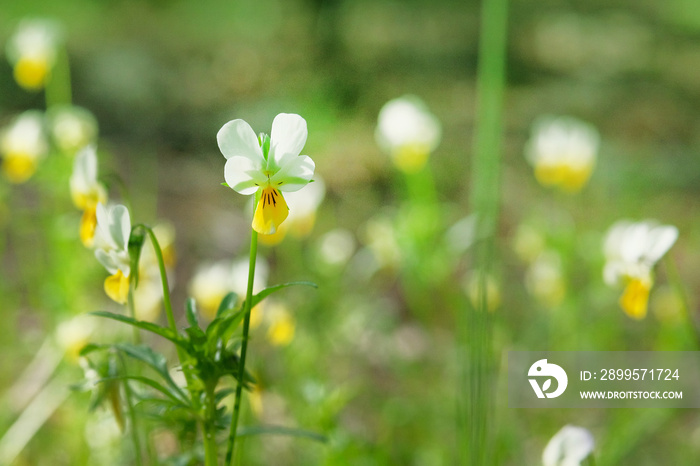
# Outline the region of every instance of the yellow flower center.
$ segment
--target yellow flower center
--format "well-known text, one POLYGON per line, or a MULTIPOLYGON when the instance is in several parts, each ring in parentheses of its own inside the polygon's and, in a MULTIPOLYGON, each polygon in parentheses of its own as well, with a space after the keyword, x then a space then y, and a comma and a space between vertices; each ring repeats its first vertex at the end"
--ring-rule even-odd
POLYGON ((652 284, 650 280, 643 280, 636 278, 631 278, 628 282, 626 287, 619 301, 619 304, 628 316, 635 319, 642 319, 646 316, 650 291, 652 284))
POLYGON ((82 216, 80 224, 80 238, 85 247, 91 247, 93 243, 94 235, 97 223, 96 212, 96 206, 92 206, 85 209, 82 216))
POLYGON ((392 155, 392 159, 396 167, 400 170, 406 173, 415 173, 421 170, 425 165, 428 159, 430 151, 428 146, 425 144, 415 143, 413 144, 406 144, 394 150, 392 155))
POLYGON ((288 217, 288 207, 281 193, 276 189, 268 185, 262 189, 261 196, 254 215, 252 226, 255 231, 261 234, 266 235, 274 234, 277 230, 277 227, 288 217))
POLYGON ((114 301, 121 304, 125 304, 127 300, 129 289, 129 277, 123 275, 122 271, 118 270, 117 272, 106 279, 104 283, 104 289, 107 295, 114 301))
POLYGON ((535 176, 539 183, 545 186, 558 186, 563 190, 569 192, 577 192, 584 186, 590 177, 592 170, 592 165, 575 166, 563 163, 557 164, 538 164, 535 168, 535 176))
POLYGON ((8 180, 14 183, 22 183, 28 180, 35 172, 37 167, 36 158, 23 153, 8 153, 3 160, 2 168, 8 180))
POLYGON ((49 75, 49 68, 46 60, 34 58, 21 58, 14 67, 14 77, 19 85, 28 90, 36 91, 44 87, 49 75))

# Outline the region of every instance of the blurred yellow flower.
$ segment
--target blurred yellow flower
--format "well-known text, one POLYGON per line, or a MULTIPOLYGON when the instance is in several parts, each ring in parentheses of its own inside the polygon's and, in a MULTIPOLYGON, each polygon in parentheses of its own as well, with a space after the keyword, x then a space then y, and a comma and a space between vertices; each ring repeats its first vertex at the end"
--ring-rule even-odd
POLYGON ((57 24, 51 20, 41 19, 26 19, 20 22, 14 34, 7 43, 7 56, 13 67, 14 76, 18 84, 25 89, 33 91, 42 89, 50 77, 51 70, 55 63, 57 52, 57 46, 61 35, 57 24))
POLYGON ((286 306, 278 302, 273 302, 273 304, 267 306, 264 312, 266 321, 268 325, 267 338, 274 346, 286 346, 294 339, 296 325, 293 317, 286 306))
POLYGON ((82 210, 83 214, 80 225, 80 239, 86 247, 91 247, 93 243, 93 239, 97 222, 96 211, 98 203, 107 203, 107 193, 105 187, 97 180, 97 171, 98 167, 96 150, 94 146, 87 146, 76 155, 73 166, 73 171, 69 181, 70 185, 71 195, 75 206, 82 210))
POLYGON ((420 171, 425 165, 430 154, 440 143, 442 129, 439 121, 428 109, 424 102, 415 96, 407 95, 387 102, 381 109, 378 116, 378 123, 375 133, 376 141, 382 149, 389 153, 393 162, 398 169, 407 173, 414 173, 420 171))
POLYGON ((94 238, 95 255, 97 259, 112 275, 105 280, 104 287, 106 294, 114 301, 122 304, 126 303, 129 290, 129 278, 131 270, 128 246, 131 229, 131 225, 129 213, 126 207, 122 205, 117 205, 107 208, 102 203, 98 203, 96 211, 97 223, 94 238))
POLYGON ((248 123, 239 119, 230 121, 221 128, 217 135, 217 140, 220 150, 227 160, 224 173, 226 182, 230 188, 241 194, 247 195, 259 193, 260 197, 255 212, 251 227, 257 232, 264 235, 274 234, 288 215, 289 209, 281 192, 295 192, 308 185, 314 175, 315 165, 312 159, 305 155, 300 155, 306 141, 308 133, 306 121, 300 116, 295 114, 279 114, 274 118, 270 136, 262 134, 259 139, 248 123))
POLYGON ((0 151, 3 155, 2 168, 6 177, 13 183, 21 183, 26 181, 34 174, 41 159, 46 156, 48 149, 43 126, 43 116, 40 112, 31 110, 23 113, 13 120, 11 124, 0 133, 0 151))
POLYGON ((587 457, 592 453, 594 446, 594 438, 590 431, 584 428, 570 425, 566 425, 552 437, 543 451, 542 460, 544 466, 580 466, 587 457))
POLYGON ((68 155, 72 155, 83 148, 96 142, 98 129, 97 122, 91 112, 83 108, 75 106, 58 106, 50 108, 47 112, 47 116, 49 131, 53 140, 58 148, 64 153, 68 155))
POLYGON ((589 124, 571 117, 554 117, 546 116, 537 120, 533 126, 532 135, 525 148, 525 155, 534 168, 536 178, 540 184, 546 187, 555 187, 567 192, 577 192, 586 184, 591 174, 596 161, 600 138, 596 129, 589 124))
POLYGON ((653 221, 631 222, 623 220, 616 223, 609 229, 604 242, 604 251, 606 259, 604 270, 604 278, 606 283, 611 286, 625 286, 624 290, 620 300, 620 305, 627 315, 636 319, 641 319, 646 316, 650 291, 653 285, 653 267, 674 244, 678 236, 678 229, 674 226, 659 225, 653 221))

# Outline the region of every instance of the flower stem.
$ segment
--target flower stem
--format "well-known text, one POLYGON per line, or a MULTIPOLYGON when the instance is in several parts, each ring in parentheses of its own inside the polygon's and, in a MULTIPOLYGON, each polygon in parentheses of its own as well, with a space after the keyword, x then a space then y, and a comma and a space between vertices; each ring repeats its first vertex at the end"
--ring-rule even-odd
POLYGON ((690 311, 689 303, 687 295, 679 273, 676 266, 675 261, 668 254, 665 261, 668 279, 672 286, 681 304, 682 310, 690 331, 698 348, 700 348, 700 332, 698 331, 698 327, 690 311))
POLYGON ((205 461, 205 466, 218 466, 218 457, 216 437, 216 429, 215 422, 216 412, 215 389, 215 385, 207 384, 205 398, 206 407, 205 418, 202 423, 204 441, 205 461))
POLYGON ((57 59, 52 71, 51 76, 46 83, 45 94, 46 108, 48 109, 57 105, 71 105, 72 95, 70 69, 68 54, 65 48, 59 48, 57 55, 57 59))
POLYGON ((228 442, 225 465, 232 465, 238 421, 239 417, 245 367, 250 319, 254 280, 256 262, 258 233, 252 229, 250 249, 249 270, 244 313, 243 332, 236 391, 235 396, 233 412, 228 442))
MULTIPOLYGON (((123 383, 125 396, 130 423, 130 431, 134 450, 135 460, 135 464, 138 466, 142 465, 141 450, 141 445, 138 431, 137 429, 136 416, 133 404, 132 393, 127 380, 124 380, 123 383)), ((126 365, 122 355, 119 356, 123 371, 124 370, 126 373, 126 365)))

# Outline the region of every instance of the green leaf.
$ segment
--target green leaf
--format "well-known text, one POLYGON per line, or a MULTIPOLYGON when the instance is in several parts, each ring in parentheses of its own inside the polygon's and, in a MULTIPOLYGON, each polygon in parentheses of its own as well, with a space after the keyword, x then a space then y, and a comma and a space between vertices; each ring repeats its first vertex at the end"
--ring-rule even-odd
POLYGON ((237 437, 267 434, 276 435, 283 435, 302 438, 317 441, 325 444, 328 440, 326 436, 313 432, 301 429, 284 427, 282 426, 262 426, 256 426, 242 427, 238 429, 237 437))
POLYGON ((181 399, 188 399, 184 392, 174 381, 171 377, 167 365, 167 361, 164 355, 153 350, 149 347, 145 345, 137 345, 124 343, 113 344, 114 348, 123 352, 133 358, 142 361, 156 371, 167 383, 174 390, 180 395, 181 399))
POLYGON ((170 398, 175 403, 184 408, 190 408, 189 400, 179 398, 180 392, 172 391, 154 380, 147 377, 132 375, 123 375, 121 376, 107 377, 100 380, 97 382, 121 380, 132 380, 140 382, 151 387, 170 398))
POLYGON ((199 327, 198 322, 198 315, 194 298, 189 298, 186 302, 186 317, 189 324, 193 327, 199 327))
POLYGON ((191 350, 185 339, 178 335, 172 330, 147 321, 140 321, 130 317, 105 311, 94 311, 89 313, 96 316, 97 316, 119 321, 142 329, 156 334, 182 347, 186 350, 191 350))
MULTIPOLYGON (((251 302, 251 309, 258 304, 265 298, 271 294, 282 289, 287 288, 293 286, 309 286, 314 288, 318 288, 318 285, 312 282, 308 281, 296 281, 272 286, 264 289, 252 297, 251 302)), ((242 308, 245 309, 245 303, 242 308)))
POLYGON ((185 330, 190 340, 194 347, 200 347, 207 342, 207 337, 203 330, 198 327, 190 327, 185 330))
POLYGON ((111 347, 108 345, 90 343, 83 346, 83 347, 79 352, 80 357, 81 356, 85 356, 95 351, 101 350, 108 349, 111 347))
POLYGON ((233 292, 229 292, 221 301, 216 314, 216 317, 219 317, 227 311, 230 310, 234 310, 235 307, 238 300, 237 294, 233 292))

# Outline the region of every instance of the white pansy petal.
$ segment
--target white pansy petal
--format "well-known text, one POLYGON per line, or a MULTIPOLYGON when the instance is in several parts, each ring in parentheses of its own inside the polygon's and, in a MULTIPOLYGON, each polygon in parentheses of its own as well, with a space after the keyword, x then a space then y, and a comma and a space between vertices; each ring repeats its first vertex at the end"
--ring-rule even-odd
POLYGON ((291 192, 296 191, 304 187, 310 182, 314 175, 315 165, 312 159, 304 155, 290 158, 270 180, 271 185, 281 191, 291 192))
POLYGON ((267 182, 267 178, 263 174, 260 165, 254 161, 245 157, 235 156, 228 159, 225 165, 224 172, 224 177, 226 182, 232 189, 241 194, 248 195, 255 193, 260 187, 267 182))
POLYGON ((281 158, 290 154, 296 156, 300 154, 305 144, 308 134, 307 123, 300 115, 283 113, 276 116, 272 123, 271 138, 272 153, 273 153, 278 166, 282 167, 281 158))
POLYGON ((109 228, 111 237, 112 237, 117 245, 125 250, 128 248, 128 244, 131 227, 129 213, 126 207, 122 205, 115 205, 110 211, 110 219, 109 228))
POLYGON ((106 251, 102 249, 96 249, 95 252, 95 256, 100 263, 105 267, 110 274, 115 274, 119 268, 115 262, 113 256, 106 251))
POLYGON ((235 156, 239 156, 248 158, 252 161, 259 161, 263 160, 263 156, 257 136, 248 123, 240 119, 235 119, 224 124, 217 134, 217 139, 218 145, 223 155, 228 159, 235 156))
POLYGON ((649 262, 654 263, 658 261, 674 244, 678 237, 678 229, 674 226, 660 226, 653 229, 649 234, 649 242, 645 257, 649 262))
POLYGON ((579 465, 584 459, 590 455, 594 447, 594 438, 590 431, 584 428, 570 425, 566 425, 556 434, 552 438, 544 449, 542 458, 544 466, 562 466, 579 465))

